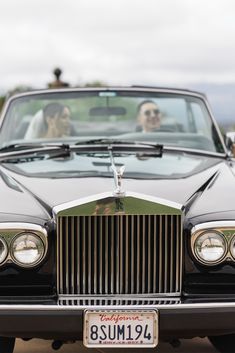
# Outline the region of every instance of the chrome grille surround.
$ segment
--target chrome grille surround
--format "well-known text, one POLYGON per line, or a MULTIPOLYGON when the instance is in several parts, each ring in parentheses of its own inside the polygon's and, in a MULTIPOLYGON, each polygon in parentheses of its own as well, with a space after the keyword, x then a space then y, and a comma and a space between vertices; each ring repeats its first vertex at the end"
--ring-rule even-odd
POLYGON ((55 219, 57 223, 57 286, 59 296, 67 295, 76 296, 82 300, 87 296, 113 295, 117 297, 149 296, 160 297, 174 297, 180 295, 182 276, 182 214, 180 205, 138 194, 128 193, 121 199, 117 199, 111 194, 100 195, 93 200, 89 199, 63 205, 54 209, 55 219))

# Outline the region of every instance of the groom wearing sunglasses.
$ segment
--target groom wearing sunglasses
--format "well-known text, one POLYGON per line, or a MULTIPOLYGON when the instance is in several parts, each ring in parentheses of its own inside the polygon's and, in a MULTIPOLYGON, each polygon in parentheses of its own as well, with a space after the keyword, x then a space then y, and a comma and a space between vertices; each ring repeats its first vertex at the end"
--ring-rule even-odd
POLYGON ((161 124, 162 116, 158 106, 156 103, 150 100, 147 100, 143 101, 138 105, 137 112, 138 123, 141 127, 143 132, 152 132, 159 129, 161 124))

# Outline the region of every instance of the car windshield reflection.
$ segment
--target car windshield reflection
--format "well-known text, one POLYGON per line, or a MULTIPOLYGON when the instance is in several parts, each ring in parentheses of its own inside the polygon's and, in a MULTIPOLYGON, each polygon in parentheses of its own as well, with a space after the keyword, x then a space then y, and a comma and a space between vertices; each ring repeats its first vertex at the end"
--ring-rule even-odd
POLYGON ((130 141, 142 141, 192 149, 223 153, 223 147, 217 131, 208 111, 206 104, 200 96, 196 96, 176 93, 140 92, 124 91, 120 90, 114 91, 95 91, 70 91, 64 92, 31 94, 12 99, 3 122, 0 142, 1 146, 7 145, 13 141, 18 141, 25 143, 31 143, 49 141, 85 141, 91 139, 107 138, 130 141))

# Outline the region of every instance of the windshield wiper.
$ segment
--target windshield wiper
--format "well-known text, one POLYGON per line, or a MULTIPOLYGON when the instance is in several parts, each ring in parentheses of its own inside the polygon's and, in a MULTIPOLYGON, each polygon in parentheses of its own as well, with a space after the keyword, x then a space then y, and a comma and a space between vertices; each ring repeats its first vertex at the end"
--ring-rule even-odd
POLYGON ((80 141, 76 142, 75 145, 85 145, 90 144, 88 145, 97 144, 104 144, 121 145, 119 144, 126 145, 140 145, 154 147, 159 147, 159 144, 154 144, 143 142, 133 141, 127 140, 123 140, 104 138, 100 138, 98 139, 92 139, 80 141))
POLYGON ((71 152, 70 145, 66 144, 36 144, 28 143, 30 144, 20 143, 12 144, 3 147, 0 150, 0 162, 19 161, 23 159, 28 160, 38 159, 40 155, 44 155, 48 154, 52 158, 56 158, 70 156, 71 152))
POLYGON ((22 151, 26 150, 37 149, 54 148, 65 150, 63 149, 68 149, 71 147, 67 144, 63 144, 57 143, 59 144, 41 143, 13 143, 15 144, 10 144, 0 148, 0 154, 3 153, 18 151, 22 151))
POLYGON ((157 157, 162 157, 163 149, 163 145, 146 143, 141 142, 110 139, 95 139, 91 140, 81 141, 71 145, 67 144, 55 144, 45 143, 47 144, 39 143, 22 143, 10 144, 1 148, 0 151, 0 162, 11 162, 16 163, 21 161, 34 160, 39 159, 43 155, 48 155, 47 159, 60 158, 69 156, 73 153, 87 153, 108 152, 112 151, 117 153, 138 153, 141 155, 145 155, 157 157))
POLYGON ((114 150, 122 150, 122 151, 128 147, 129 150, 134 151, 139 150, 139 152, 148 153, 152 153, 156 154, 161 157, 163 152, 163 145, 161 144, 149 143, 136 141, 124 140, 112 139, 104 138, 100 138, 98 139, 92 139, 81 141, 75 143, 75 146, 87 145, 91 146, 92 145, 107 145, 109 150, 111 149, 114 150))

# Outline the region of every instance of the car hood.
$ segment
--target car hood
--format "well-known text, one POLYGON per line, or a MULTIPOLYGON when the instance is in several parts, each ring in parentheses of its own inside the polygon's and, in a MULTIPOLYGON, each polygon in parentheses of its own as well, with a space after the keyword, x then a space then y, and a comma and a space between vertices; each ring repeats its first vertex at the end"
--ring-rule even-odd
MULTIPOLYGON (((185 207, 190 217, 196 217, 203 214, 209 213, 224 212, 227 210, 235 211, 233 196, 235 193, 235 183, 232 165, 226 160, 204 156, 199 158, 199 166, 179 173, 179 166, 176 161, 166 168, 172 172, 168 174, 163 171, 159 174, 155 176, 151 174, 151 178, 139 177, 126 177, 124 172, 123 185, 123 189, 128 192, 132 192, 140 194, 164 199, 178 203, 185 207)), ((45 219, 52 216, 50 210, 54 207, 69 201, 78 200, 88 197, 108 192, 112 193, 115 189, 114 179, 111 174, 107 175, 82 176, 78 175, 58 176, 57 174, 51 175, 50 170, 41 176, 39 172, 33 174, 19 168, 18 164, 7 164, 1 167, 1 177, 0 185, 4 202, 0 203, 0 214, 9 213, 20 215, 26 215, 45 219)), ((144 160, 137 163, 142 163, 142 168, 145 168, 144 160)))

